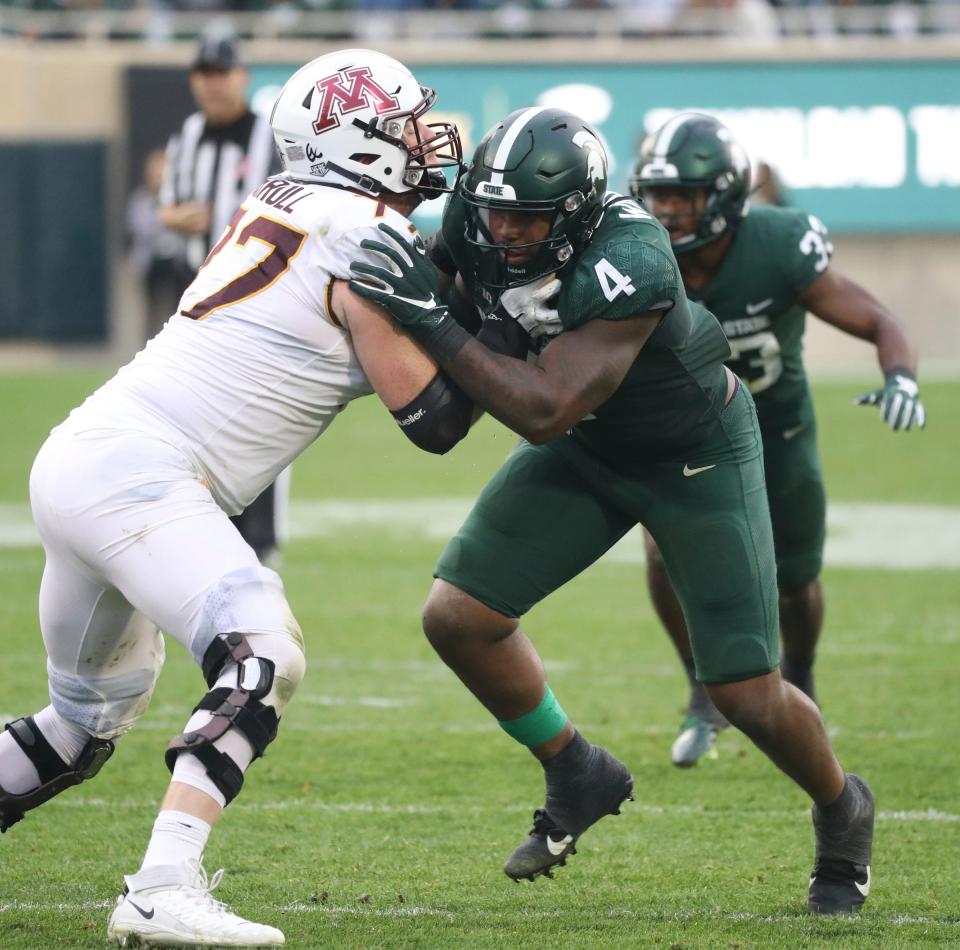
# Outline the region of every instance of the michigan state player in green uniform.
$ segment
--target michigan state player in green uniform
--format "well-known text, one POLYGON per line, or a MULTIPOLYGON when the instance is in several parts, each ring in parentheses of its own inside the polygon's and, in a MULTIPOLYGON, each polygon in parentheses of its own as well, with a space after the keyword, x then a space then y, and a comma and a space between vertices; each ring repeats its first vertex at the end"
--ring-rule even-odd
POLYGON ((873 821, 873 799, 864 782, 840 769, 815 703, 780 680, 773 542, 764 486, 759 432, 752 397, 723 363, 731 351, 714 316, 687 300, 666 230, 634 200, 606 192, 606 156, 594 132, 581 119, 560 110, 535 107, 513 113, 487 133, 447 209, 436 259, 463 296, 515 337, 511 355, 492 351, 465 331, 441 302, 438 269, 426 253, 383 225, 384 240, 363 245, 384 259, 384 267, 355 262, 353 290, 382 304, 409 328, 471 399, 525 439, 484 489, 469 516, 441 556, 424 613, 424 629, 434 648, 508 733, 542 761, 547 801, 534 815, 534 829, 509 857, 504 870, 512 879, 533 878, 564 862, 586 830, 630 795, 633 780, 618 759, 578 734, 545 681, 541 659, 519 628, 519 617, 596 560, 638 522, 657 539, 686 613, 697 670, 717 706, 814 799, 817 857, 808 906, 822 914, 850 910, 863 902, 868 883, 873 821), (546 343, 532 363, 523 358, 530 343, 546 343))
MULTIPOLYGON (((733 350, 727 364, 747 384, 755 399, 764 445, 764 462, 776 553, 784 678, 814 698, 813 660, 823 621, 824 605, 820 576, 825 534, 825 495, 817 446, 815 417, 801 354, 807 311, 852 335, 874 343, 885 380, 883 388, 860 397, 859 403, 881 406, 882 417, 895 430, 924 426, 925 418, 915 379, 917 356, 891 313, 868 292, 830 266, 832 248, 826 227, 815 217, 795 208, 747 205, 751 174, 747 157, 729 131, 715 119, 696 113, 680 113, 642 143, 631 180, 631 193, 653 211, 668 230, 688 296, 701 302, 718 317, 733 350)), ((647 534, 647 580, 654 604, 686 667, 691 688, 687 712, 671 753, 675 764, 688 767, 713 748, 716 734, 727 723, 696 678, 684 617, 655 541, 647 534)))

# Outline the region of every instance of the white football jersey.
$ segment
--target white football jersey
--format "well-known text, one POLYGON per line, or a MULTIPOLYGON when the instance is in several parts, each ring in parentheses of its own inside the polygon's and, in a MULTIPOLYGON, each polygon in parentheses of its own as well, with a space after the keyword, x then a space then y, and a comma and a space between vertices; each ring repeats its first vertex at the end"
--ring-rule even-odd
POLYGON ((358 246, 363 238, 384 238, 376 226, 383 221, 412 240, 415 230, 406 218, 376 200, 327 186, 297 183, 281 175, 268 180, 248 197, 180 300, 179 311, 130 363, 74 411, 60 429, 72 433, 106 429, 152 434, 176 445, 196 464, 220 506, 231 515, 241 511, 326 428, 348 401, 373 392, 345 331, 330 311, 334 280, 348 278, 351 259, 383 263, 358 246))

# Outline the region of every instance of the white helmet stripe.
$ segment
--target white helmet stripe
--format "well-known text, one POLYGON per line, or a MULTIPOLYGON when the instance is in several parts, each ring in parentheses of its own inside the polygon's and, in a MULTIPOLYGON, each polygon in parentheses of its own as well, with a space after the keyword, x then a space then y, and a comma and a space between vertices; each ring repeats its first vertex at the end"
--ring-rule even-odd
POLYGON ((690 113, 678 113, 663 126, 658 134, 654 146, 652 159, 663 161, 669 153, 671 143, 675 133, 691 119, 690 113))
MULTIPOLYGON (((523 111, 511 126, 507 128, 501 141, 492 163, 494 168, 501 168, 505 166, 511 149, 515 142, 526 125, 536 116, 545 111, 547 107, 531 107, 523 111)), ((496 172, 492 175, 490 183, 494 185, 503 185, 503 172, 496 172)))

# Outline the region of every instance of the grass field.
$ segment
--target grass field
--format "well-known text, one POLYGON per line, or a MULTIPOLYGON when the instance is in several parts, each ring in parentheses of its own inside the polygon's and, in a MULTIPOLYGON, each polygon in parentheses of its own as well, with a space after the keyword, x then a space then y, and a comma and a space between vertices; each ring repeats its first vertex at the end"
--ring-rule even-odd
MULTIPOLYGON (((960 947, 960 765, 956 739, 960 718, 960 583, 956 570, 826 567, 828 613, 819 666, 818 690, 843 763, 871 781, 878 799, 874 890, 863 916, 844 920, 812 920, 802 909, 813 846, 807 800, 745 740, 729 731, 721 735, 719 758, 684 772, 669 765, 669 749, 685 696, 683 675, 653 617, 638 564, 603 561, 541 605, 523 623, 549 664, 552 688, 588 737, 607 746, 632 767, 638 800, 585 835, 578 854, 554 880, 514 886, 500 871, 503 859, 528 830, 532 809, 543 803, 540 769, 504 735, 432 653, 419 631, 419 610, 443 539, 429 532, 356 521, 290 543, 281 571, 308 644, 308 673, 266 758, 252 768, 246 788, 211 839, 206 866, 228 868, 219 894, 239 913, 283 928, 289 947, 634 948, 960 947)), ((173 644, 151 708, 95 782, 69 790, 0 839, 0 948, 103 947, 106 916, 126 874, 137 869, 167 777, 161 753, 202 691, 201 679, 184 652, 173 644)), ((815 388, 830 500, 937 506, 942 518, 959 514, 960 383, 925 385, 927 432, 893 435, 866 409, 851 407, 858 385, 833 383, 815 388)), ((373 398, 354 404, 293 470, 296 498, 351 501, 464 498, 475 494, 514 442, 510 433, 487 421, 445 460, 422 456, 406 443, 373 398)), ((35 619, 42 551, 29 545, 0 547, 0 627, 4 640, 0 712, 8 719, 46 704, 44 661, 35 619)), ((30 461, 49 429, 100 380, 92 374, 0 377, 4 453, 0 453, 0 506, 22 513, 30 461)), ((891 534, 890 556, 910 539, 891 534)))

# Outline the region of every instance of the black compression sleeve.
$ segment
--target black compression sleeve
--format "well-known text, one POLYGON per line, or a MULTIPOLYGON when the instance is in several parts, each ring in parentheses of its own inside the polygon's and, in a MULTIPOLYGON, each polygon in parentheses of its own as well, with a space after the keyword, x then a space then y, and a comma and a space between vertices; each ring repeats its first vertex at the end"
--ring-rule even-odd
POLYGON ((405 436, 422 450, 436 454, 444 454, 465 436, 469 430, 473 409, 471 400, 448 380, 442 372, 438 373, 424 390, 406 406, 392 413, 405 436))
POLYGON ((526 330, 513 318, 498 307, 485 318, 477 336, 477 340, 496 353, 520 359, 525 359, 530 348, 530 338, 526 330))
POLYGON ((454 283, 445 295, 444 300, 448 307, 450 314, 457 323, 471 335, 476 336, 481 327, 482 317, 477 307, 464 298, 454 283))

